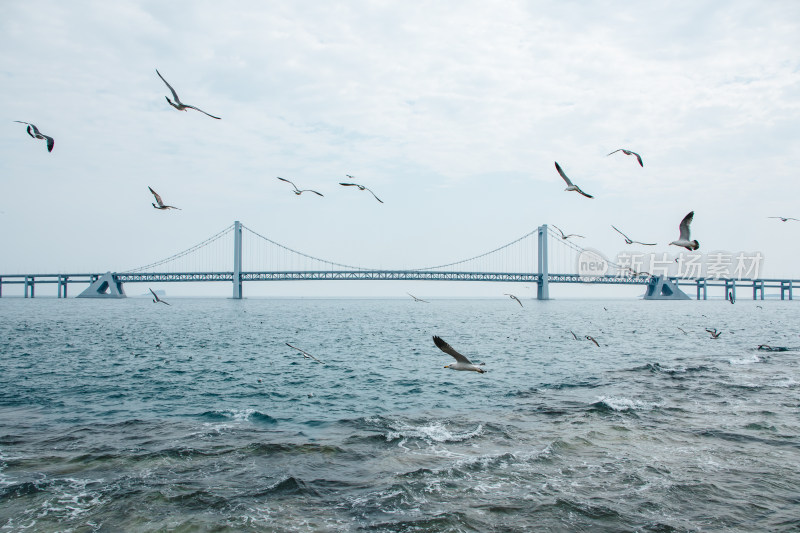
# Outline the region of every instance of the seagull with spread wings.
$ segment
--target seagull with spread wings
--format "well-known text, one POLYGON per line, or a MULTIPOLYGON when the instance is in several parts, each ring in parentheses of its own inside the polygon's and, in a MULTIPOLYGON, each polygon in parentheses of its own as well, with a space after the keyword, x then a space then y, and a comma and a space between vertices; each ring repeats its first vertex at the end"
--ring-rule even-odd
POLYGON ((717 332, 716 328, 707 328, 704 330, 711 334, 711 338, 716 339, 722 334, 722 331, 717 332))
POLYGON ((562 239, 565 240, 569 239, 571 237, 576 237, 585 238, 584 236, 576 234, 565 234, 561 229, 554 225, 551 226, 556 229, 559 232, 562 239))
POLYGON ((568 186, 564 191, 574 191, 588 198, 593 198, 593 196, 588 194, 583 191, 576 185, 574 185, 564 172, 560 166, 556 161, 555 166, 559 174, 564 180, 568 186))
POLYGON ((771 216, 766 218, 780 219, 782 222, 786 222, 789 220, 796 221, 800 221, 800 219, 789 217, 775 216, 771 216))
POLYGON ((314 360, 322 364, 326 364, 312 355, 305 351, 301 349, 294 346, 287 342, 286 345, 298 351, 302 354, 304 358, 309 358, 314 360))
POLYGON ((28 134, 33 138, 46 140, 46 143, 48 152, 52 152, 54 145, 54 140, 52 137, 42 134, 37 127, 33 124, 22 121, 17 120, 13 122, 16 122, 28 125, 26 129, 28 134))
POLYGON ((438 336, 433 336, 433 341, 438 348, 456 359, 456 363, 451 364, 443 367, 461 371, 474 371, 480 373, 487 372, 482 368, 483 364, 474 364, 467 358, 455 350, 446 342, 438 336))
POLYGON ((173 206, 164 204, 159 194, 155 192, 152 188, 148 186, 148 188, 155 198, 156 202, 152 204, 154 208, 161 210, 175 209, 180 210, 180 208, 173 206))
POLYGON ((617 152, 621 151, 626 155, 634 155, 636 158, 641 167, 643 167, 643 164, 641 156, 637 153, 630 150, 624 149, 618 149, 606 155, 609 156, 617 152))
POLYGON ((692 211, 684 217, 679 226, 680 234, 679 239, 668 244, 684 247, 690 250, 695 250, 699 249, 699 242, 696 240, 690 240, 690 225, 693 219, 694 211, 692 211))
POLYGON ((158 75, 170 90, 173 96, 174 102, 165 96, 165 98, 171 106, 180 111, 186 111, 187 107, 198 111, 212 118, 220 120, 221 118, 210 114, 194 106, 182 103, 179 98, 176 92, 173 88, 163 77, 156 69, 158 75))
POLYGON ((292 181, 279 177, 276 178, 280 180, 289 183, 294 187, 294 191, 293 191, 296 195, 300 195, 304 192, 311 192, 320 196, 324 196, 324 195, 314 190, 306 189, 301 190, 297 188, 297 187, 292 181))
POLYGON ((153 296, 153 298, 154 296, 153 303, 164 303, 162 304, 170 305, 169 303, 163 300, 151 289, 149 289, 153 296))
POLYGON ((421 299, 409 293, 407 293, 408 295, 412 297, 415 302, 428 303, 429 303, 428 301, 421 299))
POLYGON ((636 241, 631 239, 617 228, 615 226, 611 225, 612 228, 624 237, 626 244, 639 244, 649 246, 654 246, 658 243, 645 243, 640 241, 636 241))
MULTIPOLYGON (((340 185, 345 186, 354 186, 358 188, 360 190, 366 190, 370 192, 376 200, 380 202, 380 203, 384 203, 381 199, 377 197, 373 191, 367 187, 366 186, 355 183, 350 183, 340 182, 340 185)), ((346 175, 346 176, 351 179, 355 179, 350 175, 346 175)))

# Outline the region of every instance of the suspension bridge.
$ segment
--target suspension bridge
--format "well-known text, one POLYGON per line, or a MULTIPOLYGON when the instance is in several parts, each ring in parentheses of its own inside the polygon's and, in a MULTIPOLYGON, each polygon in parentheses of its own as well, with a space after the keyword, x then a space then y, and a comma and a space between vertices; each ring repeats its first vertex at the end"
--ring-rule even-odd
POLYGON ((57 274, 0 274, 0 298, 6 285, 23 285, 24 297, 34 298, 36 284, 56 284, 58 298, 66 298, 70 284, 89 285, 78 297, 125 297, 124 283, 228 282, 232 284, 232 299, 242 299, 244 282, 314 280, 384 280, 510 282, 537 284, 537 299, 548 300, 550 283, 572 283, 644 286, 646 299, 689 299, 680 288, 689 286, 696 289, 696 299, 707 299, 709 286, 721 288, 725 297, 735 296, 737 288, 752 288, 752 299, 763 299, 767 288, 779 291, 780 299, 792 299, 793 288, 800 280, 686 275, 653 275, 647 272, 638 272, 628 263, 610 261, 597 252, 564 239, 545 224, 506 244, 481 254, 444 264, 404 269, 383 269, 351 265, 319 258, 281 244, 237 222, 199 243, 169 257, 146 265, 117 272, 57 274))

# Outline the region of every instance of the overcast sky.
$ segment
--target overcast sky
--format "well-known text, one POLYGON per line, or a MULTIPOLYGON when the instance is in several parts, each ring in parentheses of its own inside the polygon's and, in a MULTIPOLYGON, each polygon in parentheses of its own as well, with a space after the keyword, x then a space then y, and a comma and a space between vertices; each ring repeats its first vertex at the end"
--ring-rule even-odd
MULTIPOLYGON (((237 220, 276 241, 309 254, 343 263, 388 268, 445 263, 488 251, 547 223, 588 237, 581 242, 612 257, 628 248, 610 224, 667 252, 682 217, 694 209, 693 233, 703 251, 761 251, 766 275, 800 277, 800 221, 783 223, 768 216, 800 217, 800 3, 794 1, 578 2, 563 1, 319 2, 81 2, 11 0, 0 3, 0 274, 121 270, 159 260, 207 238, 237 220), (223 119, 218 121, 194 111, 178 112, 165 102, 168 90, 155 73, 157 67, 183 100, 223 119), (13 120, 30 121, 56 140, 52 154, 13 120), (556 161, 594 200, 566 191, 552 162, 556 161), (364 192, 337 185, 350 173, 385 200, 381 205, 364 192), (155 211, 148 185, 182 211, 155 211), (279 175, 326 196, 294 195, 279 175), (622 147, 638 151, 645 161, 642 169, 630 156, 605 154, 622 147)), ((475 284, 245 284, 245 294, 405 294, 492 294, 507 289, 475 284)), ((228 284, 214 288, 163 286, 169 292, 231 293, 228 284)), ((146 291, 139 285, 126 287, 129 295, 146 291)))

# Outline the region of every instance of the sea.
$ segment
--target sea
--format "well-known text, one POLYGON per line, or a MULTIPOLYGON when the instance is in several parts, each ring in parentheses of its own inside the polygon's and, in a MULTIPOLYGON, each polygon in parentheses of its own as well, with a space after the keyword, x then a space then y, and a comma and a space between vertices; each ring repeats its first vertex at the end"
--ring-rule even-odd
POLYGON ((167 298, 168 306, 143 298, 115 300, 1 298, 0 303, 0 531, 324 531, 450 532, 605 531, 799 531, 800 515, 800 305, 792 301, 722 301, 565 300, 457 299, 244 299, 167 298), (444 367, 455 361, 433 344, 436 334, 487 372, 457 372, 444 367))

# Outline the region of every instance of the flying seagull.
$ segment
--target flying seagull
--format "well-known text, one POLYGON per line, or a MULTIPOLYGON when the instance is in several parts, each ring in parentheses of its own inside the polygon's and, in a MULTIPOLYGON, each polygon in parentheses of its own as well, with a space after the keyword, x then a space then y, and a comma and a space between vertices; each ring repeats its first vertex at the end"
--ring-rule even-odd
POLYGON ((429 303, 429 302, 419 298, 409 293, 407 293, 408 295, 412 297, 415 302, 429 303))
POLYGON ((684 247, 690 250, 695 250, 699 249, 699 242, 696 240, 690 240, 690 225, 693 219, 694 211, 692 211, 684 217, 679 226, 680 235, 678 240, 670 242, 669 244, 684 247))
POLYGON ((624 237, 626 244, 639 244, 649 246, 654 246, 658 243, 646 243, 639 241, 635 241, 631 239, 617 228, 615 226, 611 225, 612 228, 624 237))
POLYGON ((504 295, 508 295, 511 299, 516 300, 519 305, 524 307, 522 303, 519 299, 519 298, 512 294, 506 293, 504 293, 504 295))
POLYGON ((321 361, 312 355, 307 352, 292 345, 287 342, 286 345, 298 351, 302 354, 304 358, 310 358, 322 364, 326 364, 321 361))
POLYGON ((592 342, 598 347, 599 347, 599 343, 598 342, 594 337, 587 335, 585 337, 586 339, 591 341, 592 342))
POLYGON ((171 305, 169 303, 159 298, 159 296, 151 289, 149 289, 153 296, 154 297, 153 302, 156 303, 162 303, 167 305, 171 305))
POLYGON ((557 162, 555 162, 555 166, 560 176, 564 179, 568 186, 564 191, 575 191, 584 196, 588 198, 593 198, 593 196, 586 193, 581 190, 578 186, 574 185, 571 181, 566 175, 557 162))
POLYGON ((221 119, 220 117, 214 116, 194 106, 182 103, 179 98, 176 92, 173 88, 160 74, 156 68, 156 71, 158 75, 167 86, 171 92, 174 98, 174 102, 165 96, 165 98, 171 106, 180 111, 184 111, 189 108, 196 110, 212 118, 217 119, 221 119))
POLYGON ((735 297, 733 293, 733 291, 728 291, 727 300, 730 301, 731 304, 735 304, 735 297))
POLYGON ((42 139, 46 140, 48 152, 52 152, 54 145, 54 139, 46 135, 42 134, 34 124, 29 123, 22 121, 13 121, 15 122, 22 123, 27 125, 26 129, 28 134, 33 138, 38 139, 42 139))
POLYGON ((721 331, 717 332, 716 328, 709 329, 707 328, 704 330, 711 334, 711 338, 716 339, 723 333, 721 331))
POLYGON ((161 210, 176 209, 181 210, 175 206, 165 205, 162 200, 159 194, 155 192, 152 188, 148 186, 148 188, 155 198, 156 202, 152 204, 154 208, 161 210))
POLYGON ((461 371, 475 371, 481 373, 487 372, 482 367, 483 363, 477 365, 470 362, 465 356, 454 350, 451 346, 438 336, 433 336, 433 340, 435 344, 439 349, 455 358, 457 362, 443 367, 461 371))
POLYGON ((800 221, 800 219, 789 217, 773 216, 771 216, 766 218, 770 218, 779 219, 783 222, 787 222, 789 220, 796 221, 800 221))
POLYGON ((687 335, 687 332, 686 331, 679 327, 676 328, 678 329, 685 335, 687 335))
POLYGON ((307 192, 311 192, 320 196, 324 196, 324 195, 314 190, 307 189, 301 190, 297 188, 295 184, 292 181, 279 177, 276 178, 280 180, 289 183, 294 187, 294 191, 293 191, 296 195, 300 195, 304 192, 309 191, 307 192))
POLYGON ((575 340, 579 340, 575 333, 574 332, 570 330, 570 332, 572 335, 574 339, 575 340))
POLYGON ((639 163, 643 168, 643 164, 642 159, 638 153, 625 149, 618 149, 606 155, 609 156, 617 152, 621 151, 626 155, 634 155, 639 163))
MULTIPOLYGON (((385 203, 383 201, 378 198, 375 194, 375 193, 365 186, 355 183, 348 183, 340 182, 340 185, 345 186, 353 186, 358 187, 359 190, 366 190, 370 192, 375 198, 375 199, 381 203, 385 203)), ((352 179, 353 177, 354 176, 348 175, 346 175, 347 177, 352 179)))
POLYGON ((562 240, 566 240, 571 237, 576 237, 585 238, 584 236, 576 234, 565 234, 561 229, 554 225, 551 225, 560 233, 562 240))

